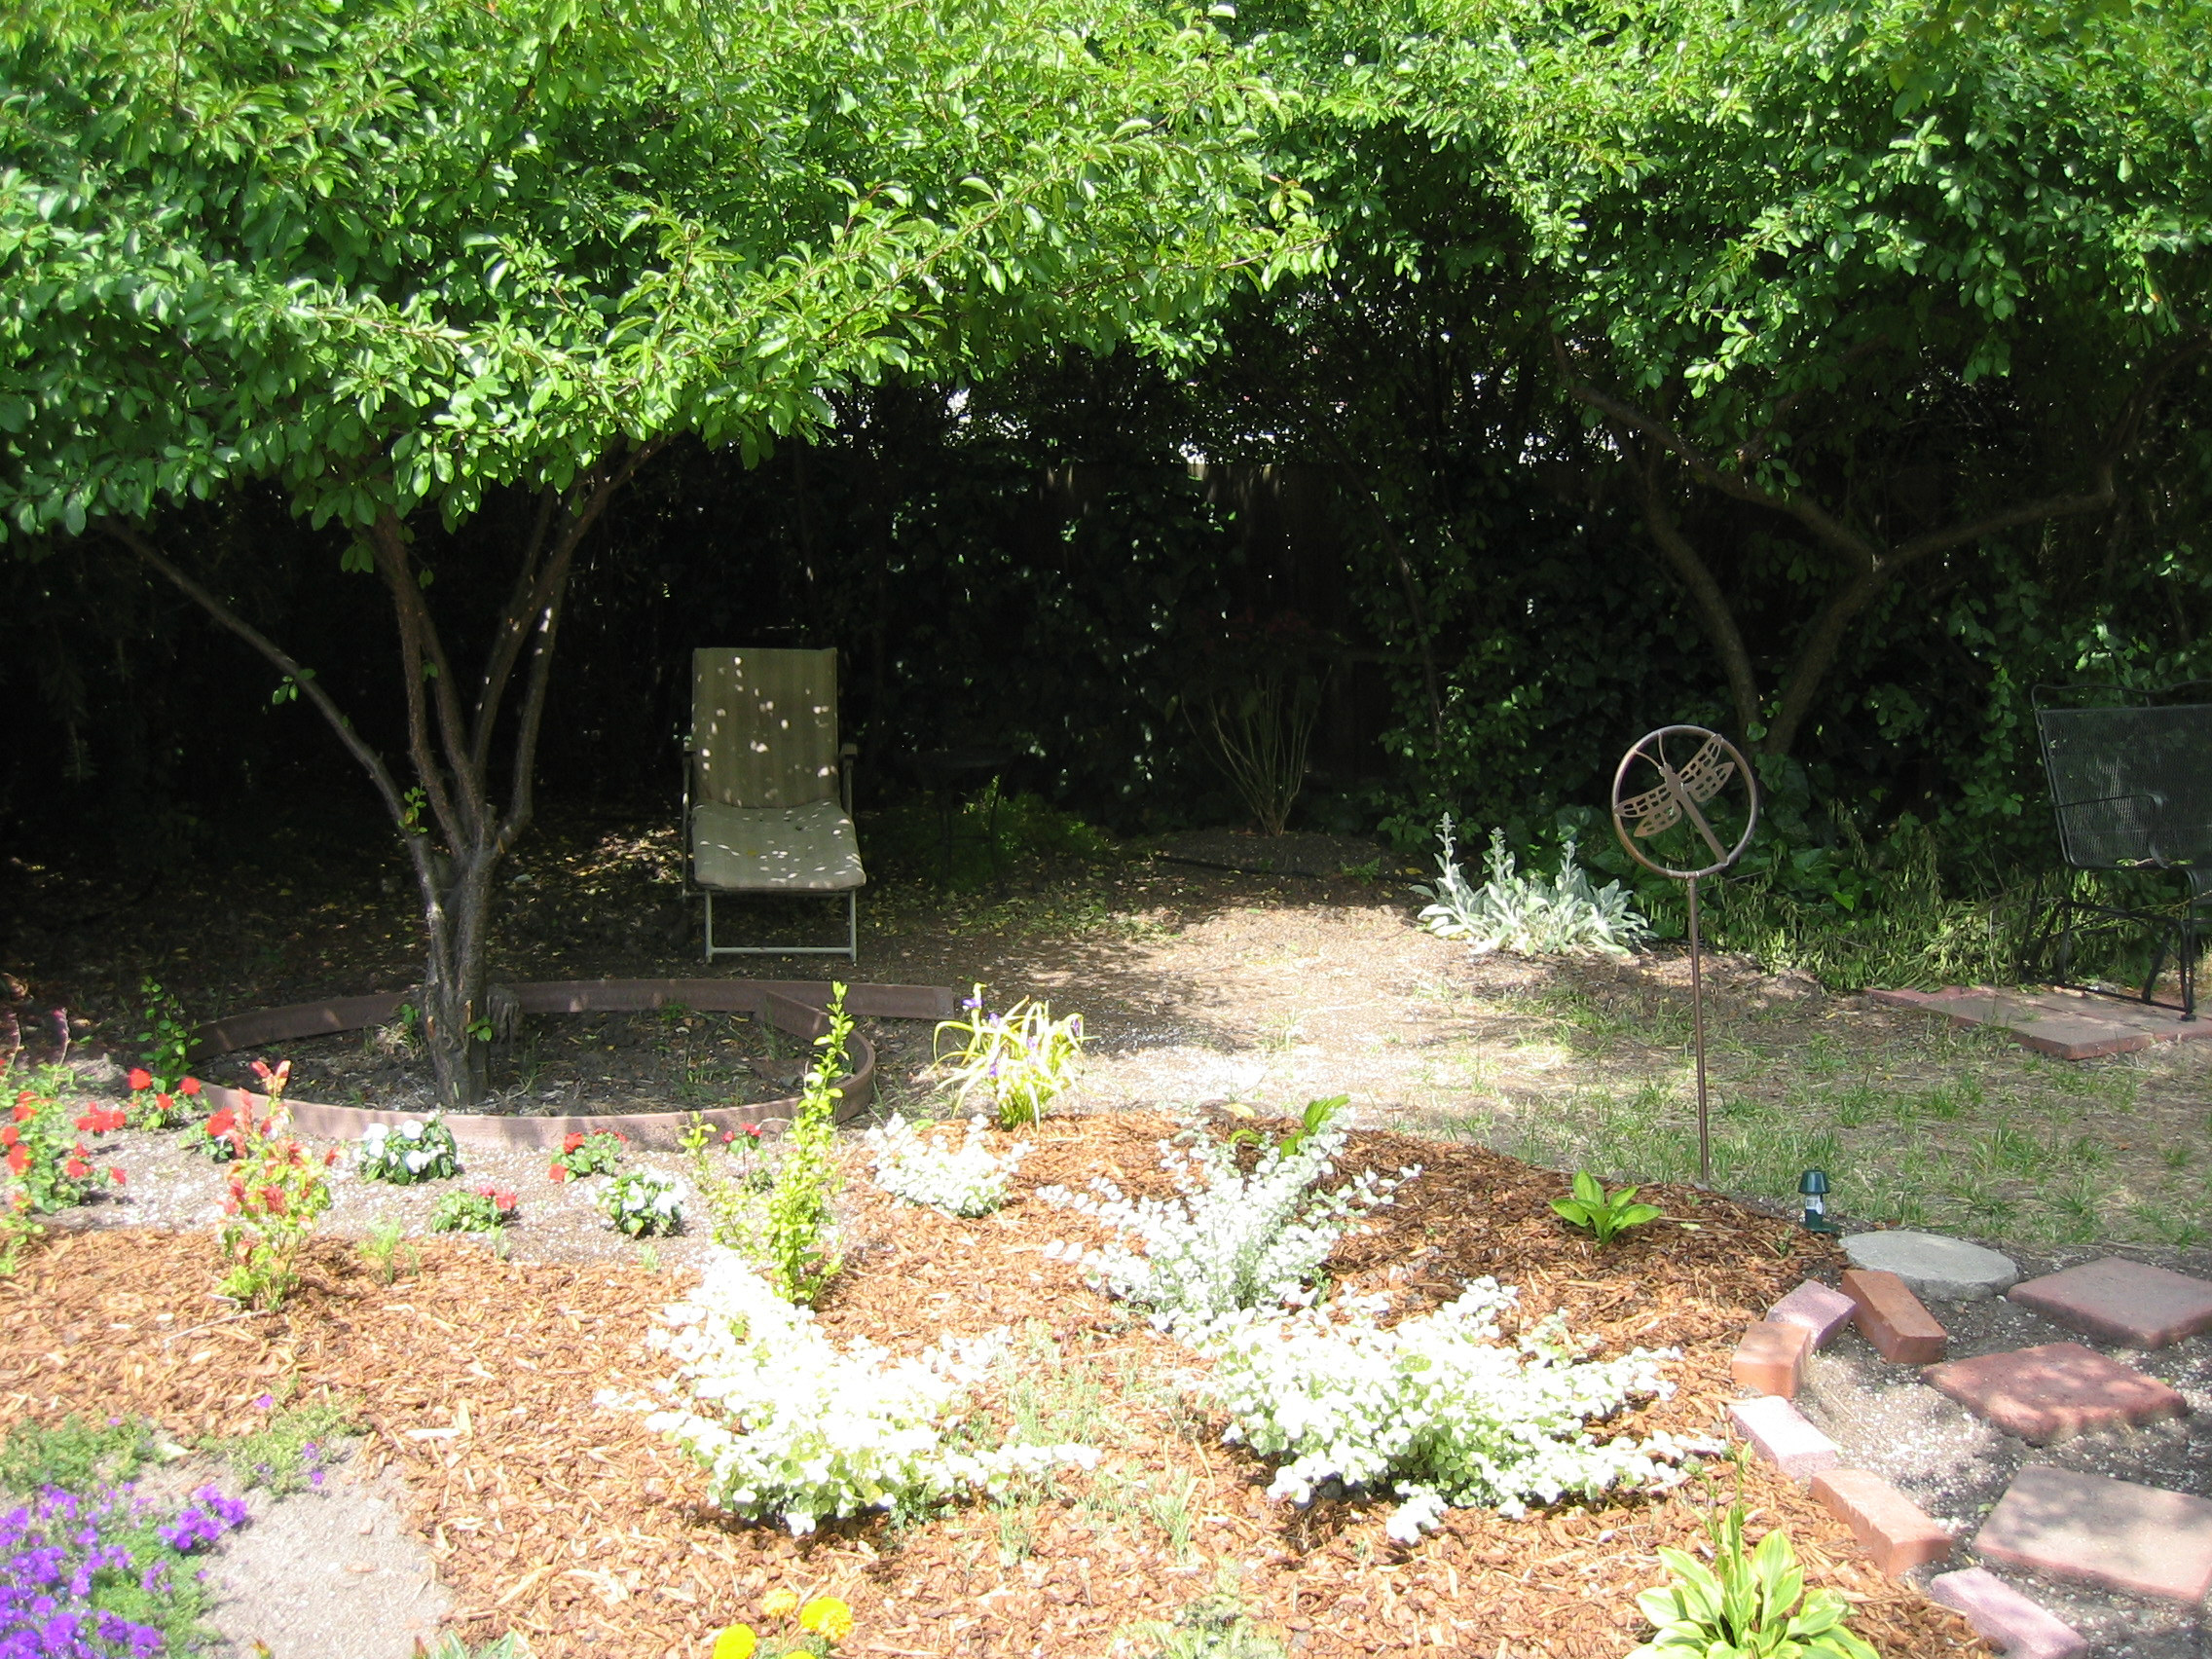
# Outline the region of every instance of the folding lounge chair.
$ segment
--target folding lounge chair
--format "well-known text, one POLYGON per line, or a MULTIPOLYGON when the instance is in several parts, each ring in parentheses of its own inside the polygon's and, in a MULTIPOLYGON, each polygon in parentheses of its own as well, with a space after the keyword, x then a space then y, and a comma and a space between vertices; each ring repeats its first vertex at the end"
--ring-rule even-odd
POLYGON ((853 746, 839 746, 835 650, 719 648, 699 648, 693 655, 693 719, 687 754, 683 827, 687 856, 687 891, 705 898, 706 960, 726 954, 843 954, 857 962, 857 893, 866 882, 851 813, 853 746), (716 942, 713 912, 717 894, 841 894, 848 898, 847 940, 833 945, 740 945, 716 942))

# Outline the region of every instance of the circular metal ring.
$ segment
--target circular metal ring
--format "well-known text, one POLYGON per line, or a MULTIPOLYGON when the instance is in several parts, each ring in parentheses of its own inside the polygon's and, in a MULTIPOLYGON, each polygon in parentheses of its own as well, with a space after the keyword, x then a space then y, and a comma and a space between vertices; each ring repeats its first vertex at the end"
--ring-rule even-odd
POLYGON ((1611 816, 1617 838, 1631 857, 1647 868, 1671 878, 1688 880, 1717 874, 1731 866, 1748 847, 1757 823, 1759 802, 1756 777, 1742 752, 1721 735, 1700 726, 1676 723, 1649 732, 1627 751, 1616 769, 1611 795, 1611 816), (1717 862, 1695 869, 1677 869, 1656 863, 1636 842, 1686 820, 1703 838, 1717 862), (1719 796, 1732 778, 1741 778, 1748 799, 1747 822, 1733 847, 1724 850, 1704 813, 1706 803, 1719 796), (1623 791, 1631 768, 1641 757, 1659 774, 1660 784, 1624 799, 1623 791), (1665 739, 1677 736, 1696 740, 1698 749, 1687 763, 1677 768, 1666 758, 1665 739), (1633 819, 1641 824, 1634 835, 1628 826, 1633 819))

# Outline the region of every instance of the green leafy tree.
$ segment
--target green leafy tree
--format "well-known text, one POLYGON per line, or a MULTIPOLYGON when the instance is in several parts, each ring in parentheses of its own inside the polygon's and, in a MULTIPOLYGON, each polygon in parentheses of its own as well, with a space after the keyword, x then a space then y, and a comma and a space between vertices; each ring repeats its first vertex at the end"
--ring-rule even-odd
MULTIPOLYGON (((1617 473, 1632 490, 1644 534, 1717 654, 1738 721, 1773 756, 1790 753, 1847 640, 1910 572, 2111 509, 2177 383, 2201 379, 2212 341, 2212 172, 2201 137, 2212 107, 2212 35, 2202 4, 2157 7, 2091 0, 2062 9, 1965 0, 1936 8, 1895 0, 1803 6, 1673 0, 1561 7, 1534 0, 1428 0, 1385 11, 1340 0, 1277 42, 1291 79, 1303 64, 1310 115, 1287 140, 1345 245, 1346 261, 1449 291, 1472 279, 1492 287, 1508 326, 1531 325, 1560 387, 1593 429, 1522 427, 1530 456, 1617 473), (1803 597, 1783 626, 1746 624, 1740 598, 1750 575, 1776 571, 1803 597)), ((1513 384, 1508 353, 1469 353, 1491 386, 1513 384)))
POLYGON ((33 558, 75 536, 121 549, 173 585, 276 670, 278 698, 315 707, 376 786, 421 883, 427 952, 422 1026, 445 1105, 467 1106, 483 1093, 486 952, 494 871, 533 819, 533 772, 556 643, 579 548, 629 482, 677 437, 734 447, 748 462, 830 424, 833 396, 896 373, 960 382, 1047 344, 1179 350, 1227 292, 1314 258, 1298 189, 1262 169, 1261 138, 1279 101, 1252 56, 1206 19, 1140 1, 644 0, 27 0, 0 19, 0 531, 33 558), (395 625, 405 757, 380 753, 310 666, 248 619, 252 570, 200 570, 166 536, 164 507, 260 484, 331 537, 338 564, 383 584, 395 625), (435 521, 470 558, 515 557, 509 596, 465 662, 466 623, 438 613, 420 534, 435 521))

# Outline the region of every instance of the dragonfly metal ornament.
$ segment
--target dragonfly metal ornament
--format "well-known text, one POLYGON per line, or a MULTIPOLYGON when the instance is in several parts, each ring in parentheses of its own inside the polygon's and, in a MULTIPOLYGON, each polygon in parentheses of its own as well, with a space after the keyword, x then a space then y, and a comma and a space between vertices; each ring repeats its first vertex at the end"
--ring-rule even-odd
POLYGON ((1650 732, 1628 750, 1615 772, 1610 815, 1622 846, 1639 863, 1660 874, 1685 882, 1693 1007, 1700 1182, 1711 1183, 1705 1028, 1702 999, 1702 955, 1699 881, 1729 869, 1748 847, 1757 822, 1758 794, 1755 775, 1741 752, 1725 738, 1701 726, 1672 725, 1650 732), (1657 839, 1686 823, 1691 832, 1675 838, 1675 846, 1687 849, 1668 863, 1655 856, 1657 839), (1715 822, 1732 827, 1739 814, 1742 828, 1731 842, 1715 822))

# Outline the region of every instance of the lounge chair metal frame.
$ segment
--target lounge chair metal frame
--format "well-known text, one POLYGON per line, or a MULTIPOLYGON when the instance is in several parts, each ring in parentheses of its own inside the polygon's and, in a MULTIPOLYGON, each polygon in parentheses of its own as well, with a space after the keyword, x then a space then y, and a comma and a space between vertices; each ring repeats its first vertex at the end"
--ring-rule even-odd
MULTIPOLYGON (((2142 909, 2057 894, 2043 899, 2023 951, 2023 977, 2178 1012, 2186 1019, 2195 1018, 2197 960, 2205 934, 2204 906, 2212 903, 2212 703, 2137 703, 2083 707, 2054 707, 2045 695, 2083 694, 2093 688, 2037 686, 2034 712, 2064 861, 2072 870, 2169 871, 2185 881, 2188 895, 2175 912, 2142 909), (2074 977, 2078 935, 2115 927, 2141 928, 2151 939, 2151 961, 2140 990, 2130 994, 2074 977), (2179 1002, 2162 1001, 2155 991, 2170 959, 2177 972, 2179 1002)), ((2212 682, 2195 682, 2150 694, 2164 697, 2212 682)))
MULTIPOLYGON (((699 728, 697 697, 703 659, 814 655, 767 648, 709 649, 694 651, 694 724, 684 743, 682 832, 683 852, 683 890, 686 897, 704 900, 704 957, 710 962, 722 955, 842 955, 858 963, 858 895, 861 882, 842 888, 847 901, 846 940, 836 944, 748 945, 718 943, 715 937, 715 899, 741 893, 783 894, 805 898, 828 897, 839 889, 772 886, 737 887, 708 885, 697 879, 696 813, 702 803, 702 768, 707 758, 699 728)), ((856 745, 837 745, 835 797, 849 823, 852 816, 856 745)), ((831 731, 835 732, 834 652, 827 652, 831 689, 827 713, 831 731)))

